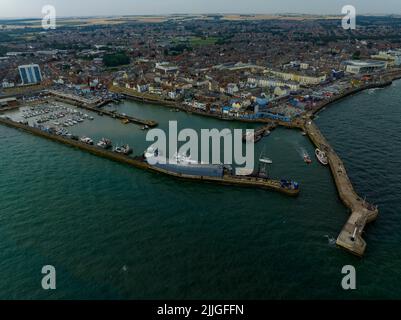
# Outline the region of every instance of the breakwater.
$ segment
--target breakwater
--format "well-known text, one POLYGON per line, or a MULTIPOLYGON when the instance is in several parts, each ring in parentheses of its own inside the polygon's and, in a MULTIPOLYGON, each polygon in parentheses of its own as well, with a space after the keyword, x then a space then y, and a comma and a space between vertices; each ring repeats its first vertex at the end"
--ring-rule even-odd
POLYGON ((328 163, 337 188, 339 196, 345 206, 351 210, 351 214, 336 240, 336 244, 344 248, 355 255, 360 256, 364 254, 366 247, 366 243, 362 237, 363 232, 366 224, 376 219, 378 215, 378 209, 365 201, 356 193, 348 176, 344 165, 341 159, 326 140, 316 125, 310 120, 305 125, 303 129, 316 147, 325 152, 328 159, 328 163))

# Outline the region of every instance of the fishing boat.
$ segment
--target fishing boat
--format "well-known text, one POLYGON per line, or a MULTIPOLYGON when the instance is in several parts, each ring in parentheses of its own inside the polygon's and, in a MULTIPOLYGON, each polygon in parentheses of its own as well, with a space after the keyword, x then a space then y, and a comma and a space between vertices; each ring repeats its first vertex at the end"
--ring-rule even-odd
POLYGON ((285 189, 294 190, 298 190, 299 188, 299 183, 295 181, 285 179, 281 179, 280 182, 281 187, 285 189))
POLYGON ((149 128, 149 126, 148 125, 144 125, 141 129, 142 130, 148 130, 149 128))
POLYGON ((102 138, 97 144, 97 146, 104 149, 108 149, 112 148, 112 141, 108 139, 104 138, 102 138))
POLYGON ((320 150, 321 149, 316 149, 315 152, 315 154, 319 162, 323 165, 328 165, 328 159, 326 153, 320 150))
POLYGON ((128 144, 120 146, 119 146, 114 149, 113 151, 116 153, 127 155, 131 154, 133 152, 132 148, 130 148, 128 144))
POLYGON ((89 145, 93 145, 93 140, 88 137, 81 137, 80 140, 82 142, 89 145))

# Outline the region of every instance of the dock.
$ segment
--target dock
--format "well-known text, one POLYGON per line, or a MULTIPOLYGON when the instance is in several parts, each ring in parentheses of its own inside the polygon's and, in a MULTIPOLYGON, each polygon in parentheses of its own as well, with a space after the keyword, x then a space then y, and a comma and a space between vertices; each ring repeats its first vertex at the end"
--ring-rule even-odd
POLYGON ((141 119, 131 116, 123 114, 113 112, 101 109, 102 106, 111 101, 106 100, 106 101, 102 100, 91 102, 79 97, 75 97, 71 95, 64 94, 53 90, 49 90, 48 93, 54 97, 58 101, 63 102, 74 105, 81 108, 94 112, 100 115, 106 115, 116 119, 125 120, 129 123, 139 124, 141 125, 145 125, 151 128, 158 126, 157 122, 153 120, 145 120, 141 119))
POLYGON ((164 170, 150 165, 140 156, 132 157, 123 155, 91 145, 86 144, 66 137, 55 135, 27 125, 13 121, 10 119, 0 117, 0 124, 10 127, 19 129, 37 136, 42 137, 69 146, 74 147, 100 157, 106 158, 114 161, 129 165, 133 167, 149 171, 168 175, 179 179, 193 181, 198 181, 221 184, 224 185, 231 185, 266 189, 279 192, 289 196, 297 196, 299 193, 299 189, 283 188, 281 181, 256 177, 245 177, 226 173, 221 177, 199 176, 180 174, 164 170))
POLYGON ((173 107, 175 108, 180 106, 174 101, 167 100, 160 97, 156 95, 147 93, 142 93, 132 90, 134 89, 129 89, 116 86, 111 86, 109 89, 110 92, 121 94, 130 99, 141 102, 146 103, 161 105, 162 106, 173 107))
POLYGON ((351 210, 351 215, 341 231, 336 241, 337 245, 360 257, 364 254, 366 247, 366 243, 362 236, 363 231, 367 223, 374 221, 378 215, 378 209, 365 201, 356 193, 348 176, 344 165, 342 161, 326 140, 312 120, 307 120, 303 129, 315 146, 326 153, 328 160, 330 169, 338 191, 339 196, 345 206, 351 210))

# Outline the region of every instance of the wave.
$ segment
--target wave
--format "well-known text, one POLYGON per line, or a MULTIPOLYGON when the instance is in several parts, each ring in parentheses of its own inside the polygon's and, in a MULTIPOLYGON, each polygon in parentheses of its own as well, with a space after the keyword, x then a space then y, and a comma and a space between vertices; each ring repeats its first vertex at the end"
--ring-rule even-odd
POLYGON ((329 246, 334 246, 336 244, 336 240, 335 238, 328 235, 323 236, 326 238, 327 238, 329 246))

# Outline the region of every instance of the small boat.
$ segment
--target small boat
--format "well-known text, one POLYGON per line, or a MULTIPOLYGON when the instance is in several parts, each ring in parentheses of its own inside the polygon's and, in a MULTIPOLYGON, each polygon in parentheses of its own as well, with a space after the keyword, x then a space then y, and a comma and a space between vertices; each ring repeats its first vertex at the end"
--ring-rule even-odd
POLYGON ((105 149, 110 149, 112 146, 112 141, 108 139, 104 138, 102 138, 97 144, 98 147, 105 149))
POLYGON ((266 157, 262 157, 258 160, 262 163, 267 164, 272 164, 273 162, 272 160, 266 157))
POLYGON ((81 137, 80 140, 82 142, 89 145, 93 145, 93 140, 88 137, 81 137))
POLYGON ((264 137, 265 135, 265 137, 270 135, 271 133, 271 131, 270 130, 266 130, 263 135, 264 137))
POLYGON ((120 146, 115 148, 113 151, 116 153, 127 155, 131 154, 133 152, 132 148, 130 148, 128 144, 126 145, 120 146))
POLYGON ((323 165, 328 165, 328 159, 326 153, 320 150, 321 149, 316 149, 315 152, 315 154, 319 162, 323 165))
POLYGON ((140 129, 143 130, 148 130, 149 128, 149 126, 145 125, 140 129))
POLYGON ((300 133, 304 136, 306 136, 308 134, 304 131, 303 131, 300 133))
POLYGON ((312 163, 312 161, 309 156, 310 155, 305 154, 303 158, 305 163, 310 164, 312 163))
POLYGON ((281 179, 280 182, 281 188, 291 190, 298 190, 299 188, 299 183, 295 181, 285 179, 281 179))

